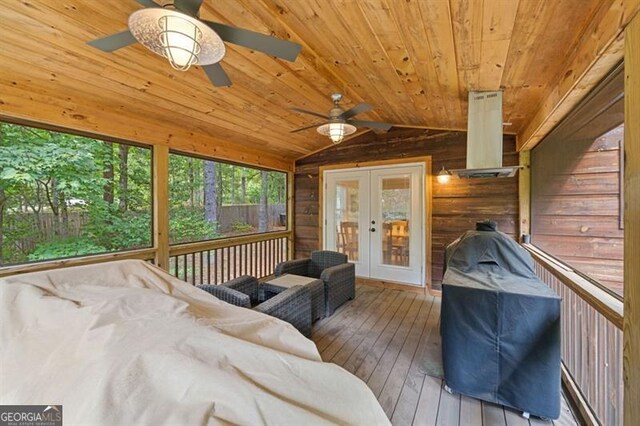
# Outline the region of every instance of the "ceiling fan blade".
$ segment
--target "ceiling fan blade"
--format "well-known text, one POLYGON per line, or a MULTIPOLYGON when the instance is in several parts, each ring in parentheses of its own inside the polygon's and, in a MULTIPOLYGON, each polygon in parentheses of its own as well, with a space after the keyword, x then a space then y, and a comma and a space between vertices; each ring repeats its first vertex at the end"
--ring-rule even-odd
POLYGON ((358 114, 370 111, 372 110, 372 106, 366 103, 360 103, 354 107, 344 112, 340 115, 340 118, 347 119, 352 117, 358 114))
POLYGON ((227 87, 232 85, 231 81, 226 73, 220 64, 221 63, 214 63, 214 64, 203 66, 202 67, 210 80, 214 86, 219 87, 227 87))
POLYGON ((111 52, 116 50, 130 45, 137 42, 137 41, 134 37, 129 30, 125 30, 125 31, 111 35, 100 38, 87 42, 91 46, 106 52, 111 52))
POLYGON ((294 133, 298 132, 312 128, 315 128, 321 125, 322 123, 318 124, 315 124, 300 128, 290 131, 290 133, 294 133))
POLYGON ((201 7, 203 0, 174 0, 174 7, 179 10, 192 16, 198 16, 200 7, 201 7))
POLYGON ((159 5, 152 0, 137 0, 137 2, 146 7, 160 7, 159 5))
POLYGON ((353 120, 349 120, 348 123, 357 126, 372 128, 378 129, 382 129, 386 131, 390 130, 392 126, 392 124, 380 122, 371 121, 353 120))
POLYGON ((301 45, 252 31, 244 29, 229 26, 219 23, 208 21, 203 21, 208 25, 225 41, 274 56, 293 62, 301 50, 301 45))
POLYGON ((288 109, 298 112, 316 116, 324 119, 329 120, 329 117, 322 114, 307 110, 295 107, 293 107, 288 109))

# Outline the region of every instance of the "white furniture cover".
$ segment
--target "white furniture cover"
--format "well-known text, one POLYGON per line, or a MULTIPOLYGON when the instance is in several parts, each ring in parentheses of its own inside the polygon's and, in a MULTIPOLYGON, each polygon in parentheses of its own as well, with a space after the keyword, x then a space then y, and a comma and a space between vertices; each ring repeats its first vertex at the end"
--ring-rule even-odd
POLYGON ((64 424, 252 424, 390 424, 373 394, 362 381, 336 365, 322 362, 314 343, 304 337, 286 322, 246 309, 229 305, 143 261, 128 260, 18 275, 0 279, 0 404, 63 404, 64 424))

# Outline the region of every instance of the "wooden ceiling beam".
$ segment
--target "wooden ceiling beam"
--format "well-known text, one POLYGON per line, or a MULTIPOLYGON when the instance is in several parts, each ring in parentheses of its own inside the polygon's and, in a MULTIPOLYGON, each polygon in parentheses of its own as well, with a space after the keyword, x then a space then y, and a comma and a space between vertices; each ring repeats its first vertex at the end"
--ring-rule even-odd
POLYGON ((514 0, 509 2, 489 1, 484 1, 483 10, 482 37, 480 47, 480 61, 478 75, 477 90, 486 91, 494 91, 500 89, 511 41, 520 0, 514 0))
POLYGON ((602 6, 583 33, 580 41, 567 61, 562 73, 556 81, 549 85, 549 89, 539 108, 528 124, 518 135, 518 150, 529 150, 542 140, 613 67, 623 59, 623 31, 627 24, 640 11, 640 0, 614 0, 605 2, 602 6))

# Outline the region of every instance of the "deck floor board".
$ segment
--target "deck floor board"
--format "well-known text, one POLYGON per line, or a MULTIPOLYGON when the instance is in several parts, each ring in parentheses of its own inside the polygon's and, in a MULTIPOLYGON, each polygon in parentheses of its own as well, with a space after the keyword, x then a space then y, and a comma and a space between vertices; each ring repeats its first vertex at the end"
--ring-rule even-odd
POLYGON ((314 326, 312 336, 324 361, 336 363, 365 381, 378 399, 383 409, 394 425, 402 426, 406 425, 515 426, 551 425, 576 426, 577 422, 563 397, 560 419, 553 422, 536 418, 524 419, 518 411, 457 394, 450 394, 444 390, 442 379, 427 375, 423 364, 426 357, 435 357, 440 350, 439 339, 440 298, 411 292, 362 285, 357 288, 356 299, 345 304, 330 317, 317 322, 314 326))

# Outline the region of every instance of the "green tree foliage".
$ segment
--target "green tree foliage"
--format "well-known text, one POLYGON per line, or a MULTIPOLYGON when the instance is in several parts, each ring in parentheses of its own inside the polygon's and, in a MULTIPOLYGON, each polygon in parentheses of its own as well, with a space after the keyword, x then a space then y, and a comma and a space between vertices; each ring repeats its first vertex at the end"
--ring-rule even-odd
MULTIPOLYGON (((205 160, 172 153, 170 159, 169 197, 170 209, 170 239, 172 243, 203 240, 233 235, 252 233, 260 229, 257 216, 263 190, 261 170, 232 164, 217 162, 215 166, 215 184, 212 189, 216 193, 214 198, 217 203, 216 214, 221 215, 212 221, 206 220, 205 204, 207 183, 206 184, 205 160), (235 206, 234 215, 230 216, 225 208, 235 206)), ((266 199, 267 206, 274 206, 272 211, 277 210, 284 215, 286 208, 286 174, 281 172, 267 172, 266 199)))
POLYGON ((0 264, 6 264, 149 246, 151 242, 150 150, 132 147, 127 150, 126 176, 121 176, 117 149, 111 144, 93 139, 22 126, 0 123, 0 185, 2 197, 0 207, 0 264), (104 201, 104 187, 110 184, 114 192, 114 203, 104 201), (108 182, 103 173, 106 164, 114 164, 113 182, 108 182), (119 209, 118 201, 126 197, 126 210, 119 209), (120 181, 126 180, 126 194, 120 193, 120 181))
MULTIPOLYGON (((4 123, 0 123, 0 265, 147 247, 152 244, 151 150, 51 131, 4 123)), ((273 224, 286 210, 286 174, 216 162, 209 170, 208 181, 205 185, 205 160, 171 153, 169 182, 170 240, 174 243, 211 239, 229 235, 252 233, 258 231, 258 216, 269 225, 266 231, 273 230, 273 224), (206 199, 215 200, 214 218, 206 218, 205 203, 206 199)))

